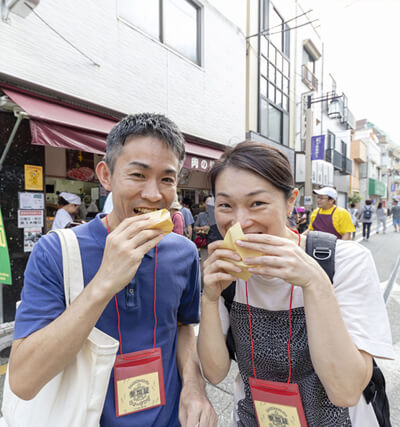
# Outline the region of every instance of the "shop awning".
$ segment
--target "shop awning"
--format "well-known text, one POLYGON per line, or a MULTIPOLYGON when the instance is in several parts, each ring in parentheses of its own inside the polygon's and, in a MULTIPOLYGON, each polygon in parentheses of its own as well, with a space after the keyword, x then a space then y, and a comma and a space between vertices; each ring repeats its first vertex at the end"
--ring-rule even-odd
POLYGON ((106 141, 106 137, 116 122, 90 113, 77 110, 73 108, 36 97, 33 95, 20 92, 10 89, 2 88, 3 92, 25 111, 30 118, 30 124, 33 144, 50 146, 90 152, 101 154, 105 154, 106 141))
POLYGON ((185 150, 187 154, 189 154, 209 159, 219 159, 223 153, 223 151, 219 149, 197 144, 194 143, 186 140, 185 145, 185 150))
MULTIPOLYGON (((30 93, 24 93, 14 89, 2 88, 2 91, 26 112, 30 119, 30 125, 32 137, 32 143, 36 145, 44 145, 61 148, 104 154, 106 146, 106 137, 117 121, 107 119, 91 113, 82 111, 41 98, 30 93)), ((199 170, 205 170, 201 167, 203 159, 212 160, 219 158, 224 151, 216 148, 204 146, 186 139, 185 146, 188 157, 185 165, 191 163, 194 156, 193 164, 199 163, 199 170)), ((188 167, 192 169, 197 169, 197 167, 188 167)))

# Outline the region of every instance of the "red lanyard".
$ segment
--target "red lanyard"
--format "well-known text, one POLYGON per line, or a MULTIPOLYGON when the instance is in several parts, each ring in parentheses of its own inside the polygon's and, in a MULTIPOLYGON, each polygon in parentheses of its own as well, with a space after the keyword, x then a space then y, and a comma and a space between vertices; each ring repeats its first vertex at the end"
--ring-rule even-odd
MULTIPOLYGON (((248 290, 247 281, 245 282, 246 288, 246 302, 248 310, 249 324, 251 342, 252 358, 252 365, 254 378, 257 379, 255 367, 254 356, 254 344, 252 332, 251 312, 248 300, 248 290)), ((291 314, 293 294, 294 285, 292 285, 291 288, 290 300, 289 313, 289 327, 288 350, 289 372, 287 384, 290 384, 291 376, 291 354, 290 350, 291 334, 292 333, 291 328, 291 314)), ((297 230, 289 230, 298 235, 299 240, 298 241, 298 246, 300 246, 301 239, 300 235, 297 230)))
MULTIPOLYGON (((157 279, 156 271, 157 273, 157 246, 155 246, 155 253, 154 276, 154 302, 153 307, 155 323, 154 322, 153 343, 153 348, 157 347, 156 346, 156 333, 157 325, 156 302, 157 279)), ((120 345, 120 355, 123 355, 122 346, 122 340, 120 324, 120 316, 117 299, 116 293, 114 296, 115 302, 118 321, 118 330, 120 345)), ((105 218, 107 230, 109 234, 110 232, 108 221, 108 214, 105 218)), ((129 360, 129 358, 122 358, 129 360)))

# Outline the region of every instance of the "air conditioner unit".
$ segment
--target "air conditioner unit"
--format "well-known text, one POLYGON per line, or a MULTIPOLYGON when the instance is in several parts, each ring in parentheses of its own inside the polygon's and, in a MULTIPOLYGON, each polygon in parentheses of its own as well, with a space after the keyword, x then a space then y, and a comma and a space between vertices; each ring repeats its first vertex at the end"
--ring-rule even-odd
POLYGON ((25 18, 31 13, 33 9, 39 5, 40 1, 41 0, 6 0, 5 3, 6 10, 15 14, 23 18, 25 18))

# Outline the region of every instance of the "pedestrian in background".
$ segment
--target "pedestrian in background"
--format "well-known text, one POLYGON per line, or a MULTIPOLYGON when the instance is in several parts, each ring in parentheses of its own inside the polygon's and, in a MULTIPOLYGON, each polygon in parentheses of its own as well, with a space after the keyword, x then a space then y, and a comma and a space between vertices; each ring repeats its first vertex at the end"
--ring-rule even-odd
POLYGON ((182 207, 176 199, 171 205, 169 210, 170 212, 171 218, 174 226, 172 232, 173 232, 180 235, 184 235, 184 227, 185 223, 183 214, 179 211, 182 207))
POLYGON ((323 187, 322 189, 312 191, 317 195, 317 204, 318 208, 313 211, 311 215, 309 229, 312 230, 326 232, 335 235, 340 239, 345 240, 350 240, 352 232, 356 231, 349 213, 346 209, 336 206, 337 194, 336 189, 329 187, 323 187))
POLYGON ((394 199, 391 213, 393 217, 393 221, 394 231, 397 232, 399 226, 399 231, 400 229, 400 207, 398 204, 398 200, 394 199))
POLYGON ((191 210, 191 200, 188 198, 183 198, 182 202, 181 202, 183 206, 180 211, 182 214, 184 218, 185 227, 184 230, 184 234, 188 239, 192 240, 194 219, 191 210))
POLYGON ((381 202, 378 205, 376 213, 377 215, 377 226, 376 233, 379 234, 380 227, 381 223, 383 227, 383 234, 385 234, 386 230, 386 222, 387 214, 386 210, 383 206, 381 202))
POLYGON ((307 214, 307 212, 303 206, 299 206, 297 209, 297 228, 299 233, 302 233, 307 230, 308 226, 308 221, 309 211, 307 214))
POLYGON ((375 208, 372 206, 372 202, 371 200, 367 200, 365 201, 365 205, 363 208, 360 213, 360 219, 363 225, 363 240, 368 241, 370 236, 370 233, 371 225, 373 221, 373 216, 375 212, 375 208))
MULTIPOLYGON (((356 208, 354 203, 351 203, 349 211, 353 224, 355 228, 358 228, 358 209, 356 208)), ((354 231, 352 234, 352 240, 354 240, 356 232, 354 231)))
POLYGON ((78 215, 80 206, 81 204, 81 200, 79 196, 75 194, 66 192, 61 192, 59 195, 58 204, 60 207, 57 212, 54 219, 52 226, 52 230, 65 228, 74 221, 76 215, 78 215))

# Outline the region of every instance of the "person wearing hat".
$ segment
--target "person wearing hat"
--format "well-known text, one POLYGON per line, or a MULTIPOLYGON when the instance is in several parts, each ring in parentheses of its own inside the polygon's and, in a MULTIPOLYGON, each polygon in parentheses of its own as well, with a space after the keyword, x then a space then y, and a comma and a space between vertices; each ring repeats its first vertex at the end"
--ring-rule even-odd
POLYGON ((330 233, 336 235, 339 239, 346 240, 351 240, 351 233, 355 232, 355 228, 348 210, 336 206, 337 194, 336 189, 329 187, 323 187, 322 189, 312 191, 317 195, 317 204, 318 208, 313 211, 311 215, 309 229, 312 230, 330 233))
POLYGON ((182 207, 179 203, 177 199, 171 204, 169 211, 170 211, 171 218, 174 225, 172 232, 176 233, 177 234, 184 235, 184 231, 185 225, 184 217, 180 210, 182 207))
POLYGON ((78 215, 80 204, 81 206, 81 201, 80 197, 74 194, 66 192, 61 192, 59 196, 58 205, 62 207, 57 210, 52 226, 52 230, 63 228, 66 228, 67 225, 73 222, 76 215, 78 215))

